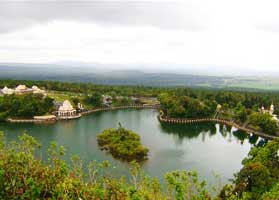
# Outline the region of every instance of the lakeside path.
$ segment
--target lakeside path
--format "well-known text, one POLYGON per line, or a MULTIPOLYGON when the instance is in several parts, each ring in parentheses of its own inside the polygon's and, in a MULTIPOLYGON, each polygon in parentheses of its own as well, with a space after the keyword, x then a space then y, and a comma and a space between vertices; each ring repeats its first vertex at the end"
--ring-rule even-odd
POLYGON ((160 109, 160 105, 156 104, 157 105, 135 105, 123 106, 111 107, 101 108, 93 109, 82 112, 81 113, 82 115, 86 115, 97 112, 107 111, 123 109, 158 109, 158 110, 160 109))
MULTIPOLYGON (((258 136, 268 139, 272 140, 276 138, 278 138, 278 136, 274 136, 261 132, 251 129, 244 127, 234 122, 222 119, 212 118, 200 118, 196 119, 182 118, 171 118, 165 117, 163 111, 159 109, 161 105, 157 104, 155 105, 138 105, 120 106, 114 107, 100 108, 88 110, 80 113, 82 115, 87 115, 93 113, 105 111, 117 110, 124 109, 154 109, 160 110, 160 111, 160 114, 158 118, 160 122, 175 124, 184 124, 193 123, 210 122, 214 122, 224 124, 226 125, 235 127, 240 130, 244 131, 248 134, 252 133, 258 136)), ((6 121, 14 123, 32 123, 37 122, 41 123, 45 122, 41 120, 29 119, 12 119, 10 118, 6 121)))
POLYGON ((245 131, 247 134, 252 133, 258 136, 268 139, 272 140, 278 138, 278 136, 274 136, 261 132, 251 129, 241 126, 238 124, 234 122, 226 120, 214 118, 200 118, 196 119, 180 118, 170 118, 164 117, 164 113, 161 109, 159 119, 161 122, 177 124, 197 123, 206 122, 214 122, 227 125, 230 126, 235 127, 240 130, 245 131))

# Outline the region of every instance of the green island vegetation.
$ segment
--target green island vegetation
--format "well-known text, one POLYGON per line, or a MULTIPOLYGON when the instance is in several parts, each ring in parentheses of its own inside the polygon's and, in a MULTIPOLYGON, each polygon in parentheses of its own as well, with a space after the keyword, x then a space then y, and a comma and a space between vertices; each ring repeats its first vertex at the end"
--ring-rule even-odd
POLYGON ((71 164, 67 164, 63 159, 63 155, 65 155, 65 148, 54 143, 51 144, 47 151, 48 159, 43 160, 36 152, 41 146, 34 138, 24 133, 17 142, 6 143, 3 132, 0 135, 0 199, 59 199, 64 200, 73 199, 78 199, 131 200, 139 200, 143 199, 150 200, 169 200, 173 199, 180 200, 209 200, 213 199, 220 200, 279 200, 279 139, 274 140, 269 142, 263 146, 257 146, 253 147, 246 158, 242 161, 243 167, 235 175, 232 184, 226 185, 219 191, 216 186, 208 188, 206 182, 200 180, 196 172, 180 171, 175 171, 167 172, 164 177, 164 182, 160 182, 158 177, 149 177, 141 170, 140 165, 135 162, 131 162, 130 177, 123 177, 117 178, 110 173, 113 167, 107 160, 100 163, 93 161, 86 166, 78 156, 72 156, 71 164))
POLYGON ((98 143, 102 150, 106 150, 110 152, 114 157, 129 161, 135 160, 140 161, 147 159, 147 155, 149 150, 141 144, 140 137, 137 133, 133 132, 133 131, 122 128, 120 123, 119 128, 115 129, 110 128, 103 131, 98 135, 97 134, 97 139, 98 143))

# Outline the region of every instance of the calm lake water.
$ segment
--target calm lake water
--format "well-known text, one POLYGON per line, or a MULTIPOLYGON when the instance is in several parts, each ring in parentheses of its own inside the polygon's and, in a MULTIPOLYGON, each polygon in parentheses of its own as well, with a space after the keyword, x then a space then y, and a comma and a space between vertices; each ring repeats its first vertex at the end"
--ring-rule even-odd
POLYGON ((215 173, 220 174, 222 183, 227 183, 229 178, 232 178, 234 173, 238 171, 241 167, 241 161, 246 156, 250 149, 259 139, 255 137, 250 137, 245 133, 226 126, 212 123, 205 123, 186 125, 172 125, 160 123, 157 118, 159 111, 148 109, 142 110, 121 110, 97 113, 86 116, 76 120, 68 121, 60 121, 54 124, 47 125, 25 124, 0 124, 0 131, 4 131, 8 141, 14 140, 25 131, 36 138, 43 146, 42 151, 46 149, 51 140, 67 148, 67 155, 64 159, 69 160, 71 154, 78 154, 87 163, 93 160, 101 161, 106 160, 110 160, 116 168, 112 170, 115 175, 127 175, 129 164, 115 159, 109 154, 99 150, 96 140, 96 135, 106 128, 117 127, 119 122, 126 128, 133 130, 141 135, 142 143, 150 149, 149 158, 142 166, 148 175, 153 176, 163 177, 163 174, 168 171, 181 169, 186 170, 196 170, 199 174, 201 178, 205 179, 209 182, 216 180, 213 175, 215 173))

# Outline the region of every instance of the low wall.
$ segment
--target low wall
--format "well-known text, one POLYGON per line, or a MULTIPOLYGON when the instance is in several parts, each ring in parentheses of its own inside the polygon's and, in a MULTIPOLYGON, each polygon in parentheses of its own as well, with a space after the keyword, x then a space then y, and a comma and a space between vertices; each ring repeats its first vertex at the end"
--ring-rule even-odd
POLYGON ((81 117, 81 114, 76 114, 78 115, 68 116, 59 116, 55 118, 58 120, 68 120, 77 119, 81 117))
POLYGON ((224 124, 226 125, 235 127, 239 129, 248 133, 252 133, 259 136, 264 138, 273 140, 273 139, 277 138, 276 136, 272 136, 261 132, 257 131, 241 126, 238 124, 234 122, 226 120, 221 119, 209 118, 188 119, 186 118, 171 118, 165 117, 163 111, 160 111, 159 119, 161 122, 170 123, 180 124, 193 123, 208 122, 212 122, 224 124))
POLYGON ((48 119, 15 119, 9 118, 8 117, 7 122, 16 123, 49 123, 54 122, 57 120, 55 119, 50 120, 48 119))
MULTIPOLYGON (((162 122, 167 123, 182 124, 191 123, 212 122, 219 123, 238 128, 240 130, 244 131, 248 133, 252 133, 259 136, 264 138, 271 139, 271 140, 277 138, 276 136, 273 136, 257 131, 241 126, 238 124, 234 122, 226 120, 221 119, 209 118, 187 119, 189 118, 169 118, 165 117, 163 112, 161 111, 160 110, 159 120, 162 122)), ((94 109, 82 112, 81 115, 85 115, 97 112, 106 111, 116 110, 121 109, 160 109, 160 105, 156 104, 157 105, 133 105, 125 106, 111 107, 94 109)), ((8 118, 7 120, 8 122, 19 123, 47 123, 51 121, 49 120, 27 119, 16 119, 8 118)), ((54 121, 56 120, 51 120, 54 121)))
POLYGON ((123 109, 149 109, 147 108, 152 109, 159 109, 160 107, 160 105, 156 105, 158 104, 154 105, 133 105, 125 106, 109 107, 93 109, 86 111, 85 111, 80 114, 84 115, 93 113, 97 112, 106 111, 116 110, 123 109))

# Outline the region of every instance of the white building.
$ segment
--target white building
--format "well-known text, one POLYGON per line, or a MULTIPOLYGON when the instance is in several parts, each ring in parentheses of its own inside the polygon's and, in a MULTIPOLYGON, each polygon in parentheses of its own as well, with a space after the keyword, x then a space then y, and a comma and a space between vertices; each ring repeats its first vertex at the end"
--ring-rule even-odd
POLYGON ((33 90, 29 88, 25 86, 27 85, 18 85, 15 89, 15 93, 18 94, 31 93, 32 91, 33 90))
POLYGON ((80 111, 84 110, 84 108, 82 104, 80 103, 78 103, 77 106, 78 110, 80 111))
POLYGON ((35 94, 46 94, 45 90, 43 90, 38 87, 34 85, 34 86, 31 87, 33 88, 29 88, 25 85, 18 85, 15 89, 11 89, 5 86, 4 88, 0 90, 1 93, 5 95, 18 94, 34 93, 35 94))
POLYGON ((264 106, 261 107, 260 111, 263 113, 267 113, 271 115, 273 119, 277 121, 278 125, 279 124, 279 120, 276 114, 274 114, 275 107, 273 103, 273 101, 271 105, 270 104, 270 109, 269 110, 265 110, 264 106))
POLYGON ((268 114, 273 115, 275 107, 274 106, 273 101, 271 105, 270 104, 270 109, 268 110, 265 109, 263 105, 260 110, 261 110, 262 113, 270 113, 268 114))
POLYGON ((4 95, 10 95, 15 93, 15 90, 9 88, 5 86, 1 91, 4 95))
POLYGON ((106 105, 110 106, 112 103, 112 97, 108 95, 102 95, 102 102, 105 106, 106 105))
POLYGON ((31 88, 34 94, 45 94, 45 90, 40 89, 38 86, 34 85, 33 84, 32 88, 31 88))
POLYGON ((65 100, 62 105, 62 106, 59 107, 58 112, 58 116, 61 117, 67 117, 76 116, 77 114, 76 109, 74 109, 70 102, 67 100, 65 100))
POLYGON ((272 115, 274 112, 274 106, 273 101, 270 107, 270 114, 272 115))

